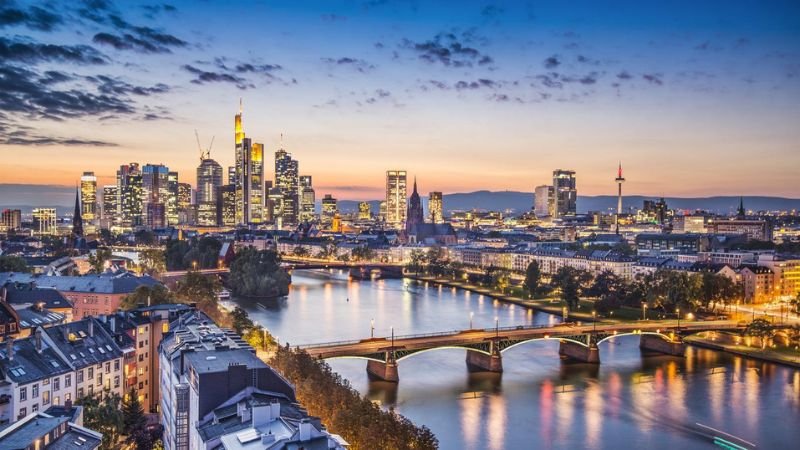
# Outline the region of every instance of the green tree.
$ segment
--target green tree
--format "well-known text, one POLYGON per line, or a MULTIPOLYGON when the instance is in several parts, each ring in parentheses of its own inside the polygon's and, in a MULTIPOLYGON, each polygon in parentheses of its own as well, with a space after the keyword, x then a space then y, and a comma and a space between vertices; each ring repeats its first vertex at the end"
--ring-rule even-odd
POLYGON ((561 295, 570 310, 574 310, 578 308, 579 304, 579 299, 584 289, 584 285, 591 281, 591 275, 587 272, 583 270, 573 268, 568 266, 563 266, 552 276, 552 284, 561 291, 561 295))
POLYGON ((254 323, 249 317, 248 313, 243 309, 238 306, 230 313, 231 325, 238 335, 243 335, 248 330, 254 327, 254 323))
POLYGON ((410 257, 410 261, 406 268, 417 275, 418 275, 426 261, 426 257, 424 253, 420 250, 412 250, 410 257))
POLYGON ((112 258, 112 253, 111 249, 107 248, 99 248, 94 252, 89 254, 88 261, 92 267, 92 271, 95 273, 103 273, 104 262, 112 258))
POLYGON ((295 246, 293 250, 293 256, 299 257, 302 258, 310 256, 310 253, 308 249, 303 246, 295 246))
POLYGON ((262 297, 284 296, 288 294, 290 279, 288 274, 280 265, 280 257, 275 251, 265 250, 259 251, 251 247, 247 247, 238 251, 231 264, 228 283, 234 294, 241 296, 262 297))
POLYGON ((121 438, 121 432, 124 428, 124 422, 120 395, 113 393, 107 393, 100 398, 100 393, 82 397, 77 403, 84 407, 84 426, 90 429, 100 432, 103 436, 101 448, 110 450, 119 448, 119 442, 121 438))
POLYGON ((761 350, 765 349, 768 342, 775 335, 775 331, 769 321, 765 319, 755 319, 747 326, 744 332, 745 335, 758 338, 761 344, 761 350))
POLYGON ((156 239, 155 235, 152 231, 146 230, 140 230, 135 233, 134 236, 135 243, 138 245, 145 245, 147 246, 156 244, 156 239))
POLYGON ((0 272, 22 272, 27 273, 31 271, 23 258, 13 255, 0 256, 0 272))
POLYGON ((145 249, 140 252, 140 263, 139 265, 143 273, 146 273, 151 275, 162 272, 166 270, 166 260, 164 251, 160 249, 145 249))
POLYGON ((351 259, 354 261, 370 261, 376 258, 376 252, 365 245, 353 248, 351 252, 351 259))
POLYGON ((524 286, 527 290, 531 296, 536 296, 539 291, 541 279, 541 272, 538 261, 534 260, 529 263, 526 269, 525 277, 524 282, 524 286))
POLYGON ((148 305, 152 305, 174 303, 174 298, 172 293, 162 284, 157 284, 152 286, 142 285, 136 288, 135 291, 127 295, 120 304, 120 308, 125 309, 132 309, 137 308, 139 304, 148 305))
POLYGON ((122 402, 123 426, 123 433, 131 437, 138 431, 146 426, 146 419, 143 408, 139 400, 138 394, 132 386, 122 402))

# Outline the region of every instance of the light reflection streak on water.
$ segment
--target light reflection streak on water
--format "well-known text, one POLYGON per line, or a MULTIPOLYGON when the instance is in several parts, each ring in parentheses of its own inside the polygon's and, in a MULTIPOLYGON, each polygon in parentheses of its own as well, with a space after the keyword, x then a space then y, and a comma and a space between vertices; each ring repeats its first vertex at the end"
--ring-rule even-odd
POLYGON ((481 431, 482 425, 481 415, 482 405, 485 399, 482 395, 475 398, 467 398, 461 399, 459 403, 460 407, 461 427, 465 443, 468 449, 479 449, 478 437, 481 431))
POLYGON ((604 402, 602 390, 597 383, 590 383, 587 387, 584 393, 584 407, 586 430, 584 443, 584 447, 588 449, 598 449, 601 445, 601 427, 602 417, 604 413, 604 402))
POLYGON ((500 395, 491 395, 489 399, 489 408, 487 424, 487 434, 491 450, 502 450, 504 447, 504 438, 506 430, 506 416, 507 412, 504 397, 500 395))

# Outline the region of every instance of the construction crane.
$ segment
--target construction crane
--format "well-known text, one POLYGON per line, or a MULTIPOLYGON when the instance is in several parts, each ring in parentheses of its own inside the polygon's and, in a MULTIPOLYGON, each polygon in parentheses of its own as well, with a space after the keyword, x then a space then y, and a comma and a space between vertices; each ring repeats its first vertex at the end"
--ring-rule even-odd
POLYGON ((210 159, 210 152, 213 145, 214 140, 215 136, 213 136, 209 145, 207 149, 204 150, 200 142, 199 135, 195 128, 195 132, 199 153, 200 151, 200 158, 201 162, 206 159, 210 159))

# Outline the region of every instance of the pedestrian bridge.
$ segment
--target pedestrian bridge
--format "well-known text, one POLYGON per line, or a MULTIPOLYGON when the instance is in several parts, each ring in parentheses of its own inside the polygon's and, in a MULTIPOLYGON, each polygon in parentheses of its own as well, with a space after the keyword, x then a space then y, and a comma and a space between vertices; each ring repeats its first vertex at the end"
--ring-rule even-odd
POLYGON ((612 338, 629 335, 640 336, 640 346, 644 349, 681 357, 685 350, 683 336, 708 331, 743 330, 746 324, 730 320, 681 323, 673 321, 649 321, 634 323, 620 323, 600 322, 578 325, 567 323, 554 326, 525 326, 467 330, 400 336, 379 337, 360 340, 337 342, 299 346, 312 356, 322 359, 345 358, 360 358, 368 361, 367 370, 371 378, 394 382, 398 381, 397 364, 404 359, 429 351, 451 348, 465 349, 467 366, 472 371, 502 372, 502 353, 516 346, 538 340, 555 340, 560 343, 559 352, 563 357, 588 363, 600 363, 598 344, 612 338))

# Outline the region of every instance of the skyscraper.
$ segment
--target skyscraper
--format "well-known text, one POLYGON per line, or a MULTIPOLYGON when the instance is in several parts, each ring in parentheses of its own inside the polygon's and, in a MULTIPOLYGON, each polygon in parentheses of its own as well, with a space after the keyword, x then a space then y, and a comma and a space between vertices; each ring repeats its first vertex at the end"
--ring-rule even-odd
POLYGON ((430 220, 432 223, 439 224, 444 223, 443 216, 443 199, 442 192, 429 192, 429 200, 428 204, 430 220))
POLYGON ((170 171, 168 174, 168 181, 166 209, 166 219, 167 225, 172 226, 177 225, 179 216, 178 213, 178 205, 179 187, 178 172, 170 171))
POLYGON ((326 194, 321 202, 322 204, 321 224, 325 226, 330 227, 333 221, 334 217, 338 211, 338 206, 337 199, 330 194, 326 194))
POLYGON ((298 161, 292 158, 291 154, 287 152, 281 147, 275 154, 275 187, 280 190, 282 196, 281 215, 283 225, 296 225, 298 220, 299 206, 298 196, 299 190, 298 161))
POLYGON ((424 215, 423 208, 420 197, 417 191, 416 177, 413 186, 413 190, 409 202, 408 211, 407 211, 405 228, 407 232, 414 230, 416 226, 424 223, 424 215))
POLYGON ((4 209, 0 218, 0 231, 13 231, 21 228, 21 209, 4 209))
POLYGON ((196 175, 197 199, 197 221, 198 225, 207 226, 213 226, 218 224, 218 213, 217 209, 221 185, 222 187, 222 167, 214 160, 210 158, 203 158, 197 169, 196 175))
POLYGON ((118 200, 119 198, 117 185, 106 185, 103 187, 102 202, 102 217, 106 225, 110 226, 114 221, 118 213, 118 200))
POLYGON ((131 163, 130 164, 121 166, 117 173, 117 196, 118 194, 117 206, 116 225, 122 229, 129 229, 143 225, 143 207, 142 174, 138 163, 131 163))
POLYGON ((360 202, 358 206, 359 213, 358 214, 358 220, 371 220, 371 207, 369 202, 360 202))
POLYGON ((407 175, 405 170, 388 170, 386 174, 386 223, 392 227, 399 228, 403 226, 406 220, 407 206, 407 175))
POLYGON ((240 101, 240 109, 235 118, 235 166, 233 184, 235 188, 236 202, 236 224, 260 224, 265 221, 264 208, 265 203, 264 156, 264 149, 263 144, 252 142, 250 138, 245 137, 242 124, 242 109, 240 101))
POLYGON ((53 235, 57 234, 56 217, 56 208, 36 208, 32 210, 33 224, 33 233, 36 235, 53 235))
POLYGON ((555 203, 554 192, 553 186, 547 185, 543 185, 535 187, 534 214, 539 217, 553 216, 555 203))
POLYGON ((97 211, 97 179, 94 174, 94 172, 84 172, 80 181, 80 192, 82 209, 81 210, 81 216, 84 223, 91 226, 98 217, 97 211))
POLYGON ((302 222, 309 222, 314 220, 315 212, 315 192, 312 185, 312 177, 309 175, 299 176, 300 200, 300 205, 299 220, 302 222))
POLYGON ((577 208, 576 209, 577 193, 575 171, 558 169, 553 172, 554 213, 554 218, 560 218, 566 216, 572 216, 576 214, 577 208))
POLYGON ((146 164, 142 169, 142 197, 143 225, 150 229, 163 228, 167 225, 167 208, 169 200, 169 170, 166 166, 159 164, 146 164))

